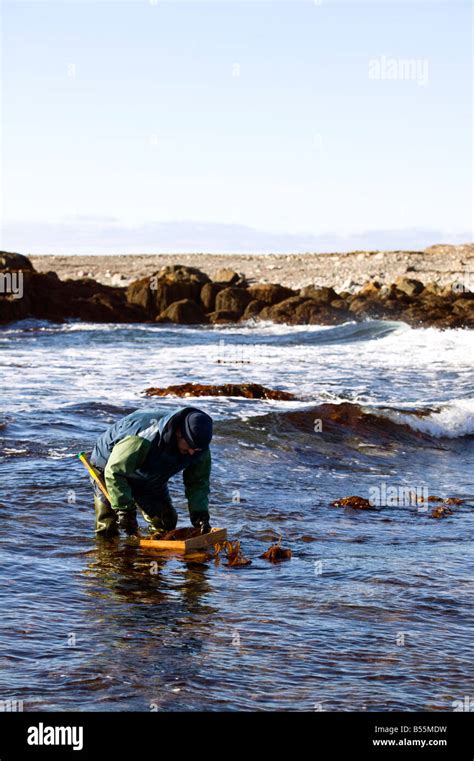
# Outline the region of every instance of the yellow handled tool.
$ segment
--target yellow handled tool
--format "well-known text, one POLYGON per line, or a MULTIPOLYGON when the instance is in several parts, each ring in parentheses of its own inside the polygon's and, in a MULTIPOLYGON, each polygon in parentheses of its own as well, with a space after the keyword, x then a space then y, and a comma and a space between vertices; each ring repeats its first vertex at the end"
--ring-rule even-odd
POLYGON ((110 498, 106 487, 99 474, 90 463, 87 458, 85 453, 83 452, 78 455, 79 459, 83 464, 89 473, 95 481, 102 492, 110 503, 110 498))

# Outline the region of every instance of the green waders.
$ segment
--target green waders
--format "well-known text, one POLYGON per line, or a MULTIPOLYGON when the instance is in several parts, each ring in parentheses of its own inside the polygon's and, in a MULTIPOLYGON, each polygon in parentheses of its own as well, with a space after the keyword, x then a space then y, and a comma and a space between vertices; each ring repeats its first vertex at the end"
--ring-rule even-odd
MULTIPOLYGON (((178 518, 177 513, 171 502, 166 484, 158 491, 136 495, 136 502, 148 526, 150 532, 160 532, 164 533, 172 530, 176 527, 178 518)), ((91 479, 94 491, 95 525, 95 532, 97 536, 106 537, 111 537, 119 535, 119 530, 116 512, 111 506, 109 502, 97 486, 96 482, 91 479)))
POLYGON ((102 499, 94 494, 95 522, 95 531, 96 535, 106 536, 110 537, 119 535, 118 523, 116 514, 104 497, 102 499))

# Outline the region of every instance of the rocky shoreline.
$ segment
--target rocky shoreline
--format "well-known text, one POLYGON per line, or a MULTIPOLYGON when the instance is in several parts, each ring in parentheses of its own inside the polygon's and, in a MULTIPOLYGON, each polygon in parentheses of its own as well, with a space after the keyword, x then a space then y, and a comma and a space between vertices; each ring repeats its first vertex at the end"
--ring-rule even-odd
MULTIPOLYGON (((19 254, 0 252, 0 324, 29 317, 58 321, 74 318, 94 322, 145 322, 202 325, 267 320, 277 323, 333 325, 368 319, 399 320, 414 326, 434 326, 438 328, 474 328, 474 296, 471 270, 474 245, 431 248, 432 263, 439 267, 441 261, 453 269, 445 269, 444 275, 429 280, 426 268, 422 276, 407 262, 422 252, 362 252, 364 264, 372 262, 373 271, 360 287, 347 279, 348 264, 339 276, 347 278, 342 285, 325 285, 320 278, 313 278, 298 288, 277 282, 266 282, 263 277, 257 282, 245 272, 227 268, 214 271, 212 278, 202 269, 182 263, 183 257, 148 274, 131 280, 128 286, 107 284, 85 276, 74 279, 61 279, 55 271, 39 272, 30 260, 19 254), (390 253, 393 271, 404 270, 392 280, 386 275, 387 266, 379 279, 374 262, 381 263, 380 253, 385 257, 390 253)), ((351 267, 363 262, 358 252, 341 255, 304 255, 317 257, 317 267, 323 266, 320 260, 325 256, 337 257, 338 261, 348 259, 351 267)), ((295 261, 289 261, 293 265, 293 276, 298 277, 295 261)), ((359 273, 365 267, 359 266, 355 271, 359 273)), ((338 263, 333 259, 332 268, 338 263)))

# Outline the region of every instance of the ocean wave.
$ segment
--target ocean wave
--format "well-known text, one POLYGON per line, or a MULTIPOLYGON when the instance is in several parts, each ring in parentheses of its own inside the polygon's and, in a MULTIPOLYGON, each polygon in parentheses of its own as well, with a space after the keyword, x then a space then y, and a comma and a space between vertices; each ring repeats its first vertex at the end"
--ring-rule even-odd
POLYGON ((237 326, 220 326, 226 334, 248 332, 252 335, 258 332, 258 336, 276 340, 281 344, 290 343, 294 344, 307 343, 323 344, 328 343, 348 343, 382 338, 392 333, 412 330, 406 323, 396 321, 368 320, 363 322, 349 321, 339 325, 330 326, 326 325, 298 325, 292 326, 284 324, 276 324, 270 321, 248 321, 237 326))
POLYGON ((2 338, 14 338, 23 333, 55 334, 84 333, 130 333, 177 334, 181 335, 184 329, 187 336, 231 336, 282 344, 301 344, 348 343, 382 338, 394 332, 414 330, 403 322, 376 320, 368 320, 361 322, 351 321, 338 325, 292 325, 275 323, 271 321, 251 320, 241 323, 189 326, 147 323, 95 323, 72 319, 59 323, 33 318, 29 318, 13 323, 1 331, 2 338))
POLYGON ((286 446, 285 442, 290 441, 296 432, 313 437, 315 433, 341 441, 353 436, 355 441, 370 441, 375 445, 390 441, 420 443, 420 440, 464 437, 474 435, 474 400, 453 400, 452 402, 433 408, 426 407, 408 410, 383 407, 371 407, 346 401, 306 405, 304 409, 274 409, 266 414, 253 416, 245 420, 228 421, 223 428, 216 426, 216 431, 224 436, 237 434, 254 440, 257 430, 263 430, 270 435, 274 446, 286 446), (242 429, 242 425, 246 428, 246 433, 242 429))
POLYGON ((419 414, 424 411, 412 413, 384 410, 383 416, 398 424, 407 425, 414 430, 428 435, 435 438, 447 437, 454 438, 474 435, 474 399, 458 399, 442 405, 437 409, 429 411, 428 414, 419 414))

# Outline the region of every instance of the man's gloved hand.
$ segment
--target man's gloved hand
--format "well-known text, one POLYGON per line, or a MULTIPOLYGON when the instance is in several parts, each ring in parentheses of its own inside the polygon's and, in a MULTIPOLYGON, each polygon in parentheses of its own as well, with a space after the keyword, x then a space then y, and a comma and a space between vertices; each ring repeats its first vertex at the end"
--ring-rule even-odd
POLYGON ((118 511, 117 514, 118 525, 120 529, 124 531, 128 536, 137 535, 139 529, 136 516, 136 510, 125 510, 123 511, 118 511))
POLYGON ((193 526, 199 529, 201 534, 208 534, 211 530, 210 521, 210 517, 208 513, 201 513, 196 515, 193 519, 193 526))

